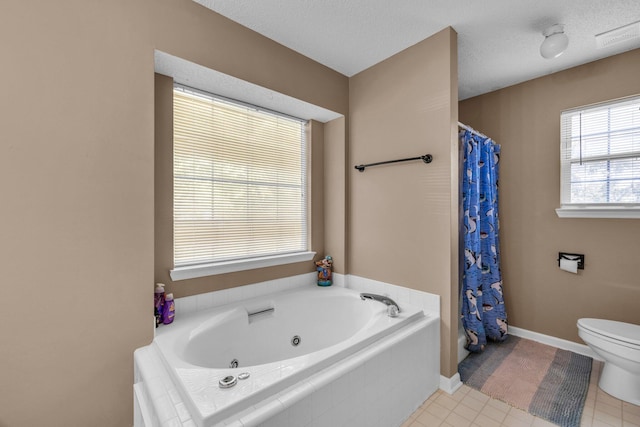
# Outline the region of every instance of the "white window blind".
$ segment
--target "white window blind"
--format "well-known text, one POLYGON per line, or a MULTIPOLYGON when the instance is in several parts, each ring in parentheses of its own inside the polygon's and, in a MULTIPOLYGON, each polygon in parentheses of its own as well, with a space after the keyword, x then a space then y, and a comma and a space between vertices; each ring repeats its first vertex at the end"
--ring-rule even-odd
POLYGON ((561 116, 561 203, 563 208, 640 208, 640 96, 613 102, 609 102, 563 112, 561 116))
POLYGON ((177 85, 174 88, 174 263, 176 267, 191 266, 301 252, 308 249, 307 226, 307 154, 304 121, 233 102, 177 85))

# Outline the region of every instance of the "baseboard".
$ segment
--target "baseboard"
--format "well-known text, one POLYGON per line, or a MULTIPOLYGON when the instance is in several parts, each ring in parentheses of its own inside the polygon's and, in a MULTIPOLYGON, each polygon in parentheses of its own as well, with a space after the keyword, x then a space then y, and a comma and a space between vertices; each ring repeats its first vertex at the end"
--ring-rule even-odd
POLYGON ((519 337, 535 341, 558 348, 587 356, 597 360, 602 361, 602 359, 586 345, 581 344, 555 337, 527 330, 509 325, 508 329, 510 334, 519 337))
POLYGON ((440 375, 440 384, 439 388, 449 394, 452 394, 461 387, 463 383, 461 381, 459 373, 456 373, 450 378, 440 375))

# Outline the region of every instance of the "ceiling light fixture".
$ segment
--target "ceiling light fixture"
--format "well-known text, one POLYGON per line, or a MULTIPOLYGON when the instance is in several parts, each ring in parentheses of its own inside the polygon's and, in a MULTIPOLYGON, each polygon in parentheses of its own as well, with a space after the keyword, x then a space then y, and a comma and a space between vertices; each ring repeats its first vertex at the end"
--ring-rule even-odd
POLYGON ((565 51, 569 44, 569 40, 567 36, 564 32, 564 25, 560 24, 554 24, 542 32, 545 38, 540 47, 540 53, 542 57, 549 59, 558 57, 565 51))

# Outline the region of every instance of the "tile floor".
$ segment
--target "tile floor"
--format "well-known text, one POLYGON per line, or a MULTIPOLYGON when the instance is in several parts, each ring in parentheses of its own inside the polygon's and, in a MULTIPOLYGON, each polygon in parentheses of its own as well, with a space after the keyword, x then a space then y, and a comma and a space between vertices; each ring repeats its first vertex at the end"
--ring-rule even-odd
MULTIPOLYGON (((477 427, 551 427, 556 426, 543 419, 535 417, 526 412, 510 406, 503 402, 490 397, 464 385, 452 395, 439 391, 434 394, 419 408, 418 408, 401 427, 466 427, 470 426, 477 427)), ((602 366, 601 362, 594 361, 588 394, 586 400, 581 423, 582 427, 640 427, 640 407, 615 399, 598 388, 597 384, 602 366)))

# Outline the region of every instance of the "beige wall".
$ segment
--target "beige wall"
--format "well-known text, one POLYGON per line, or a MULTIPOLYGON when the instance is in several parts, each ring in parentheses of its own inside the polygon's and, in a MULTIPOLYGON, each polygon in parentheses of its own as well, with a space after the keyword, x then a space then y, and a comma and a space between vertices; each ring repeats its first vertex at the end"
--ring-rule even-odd
POLYGON ((450 378, 457 370, 454 338, 457 333, 457 279, 458 251, 457 168, 458 160, 457 135, 457 98, 457 72, 456 33, 449 28, 350 78, 350 138, 348 256, 351 274, 438 294, 441 298, 442 319, 441 338, 441 373, 450 378), (352 165, 423 155, 427 153, 434 155, 433 163, 426 165, 420 161, 372 168, 360 173, 352 165))
POLYGON ((3 199, 0 226, 0 256, 3 260, 2 287, 3 294, 0 355, 0 426, 125 426, 131 424, 132 350, 149 342, 152 335, 150 320, 153 256, 153 46, 148 36, 151 22, 140 19, 146 8, 143 2, 64 2, 33 4, 17 1, 4 1, 0 15, 0 41, 3 58, 0 77, 5 83, 0 103, 1 117, 0 193, 3 199))
POLYGON ((146 19, 153 23, 154 48, 180 58, 316 105, 338 113, 346 115, 348 110, 348 78, 314 61, 215 13, 190 0, 147 0, 149 5, 146 19))
POLYGON ((324 234, 325 255, 331 255, 334 261, 333 266, 335 272, 344 274, 348 271, 347 246, 347 188, 346 171, 349 166, 347 159, 346 126, 345 118, 339 118, 324 124, 324 234))
POLYGON ((2 197, 2 220, 0 224, 3 295, 0 355, 0 426, 126 426, 132 423, 133 350, 152 340, 152 299, 154 271, 154 48, 343 114, 348 110, 348 79, 335 72, 219 16, 189 0, 157 0, 92 2, 67 0, 37 4, 15 0, 5 0, 0 15, 0 37, 3 55, 0 77, 5 83, 0 103, 1 116, 0 193, 2 197))
POLYGON ((576 320, 582 317, 598 317, 640 324, 640 281, 637 269, 640 250, 640 219, 578 219, 558 218, 554 209, 559 207, 560 195, 559 187, 560 167, 559 154, 560 114, 562 110, 640 93, 640 49, 626 53, 547 76, 461 102, 459 108, 460 120, 493 138, 502 145, 501 157, 500 198, 502 265, 506 305, 511 325, 565 339, 583 343, 577 335, 576 320), (585 270, 575 275, 558 270, 557 260, 559 250, 585 254, 585 270))

